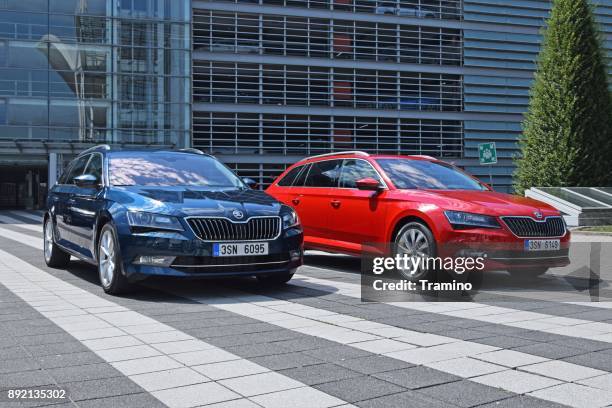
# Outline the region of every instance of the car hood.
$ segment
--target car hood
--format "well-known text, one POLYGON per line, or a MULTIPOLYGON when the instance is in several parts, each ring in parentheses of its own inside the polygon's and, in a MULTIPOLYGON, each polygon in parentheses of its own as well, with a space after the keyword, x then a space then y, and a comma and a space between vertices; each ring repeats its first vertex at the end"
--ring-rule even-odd
POLYGON ((163 187, 131 186, 129 187, 112 187, 109 194, 110 199, 125 206, 128 210, 158 213, 182 217, 191 216, 221 216, 233 218, 232 212, 239 209, 245 217, 279 215, 281 204, 263 191, 231 189, 215 190, 193 187, 163 187))
POLYGON ((420 194, 427 195, 429 200, 437 203, 439 207, 445 210, 452 210, 486 214, 498 216, 509 216, 509 215, 534 217, 536 211, 544 216, 559 215, 558 210, 548 204, 540 201, 525 197, 490 191, 448 190, 419 190, 420 194))

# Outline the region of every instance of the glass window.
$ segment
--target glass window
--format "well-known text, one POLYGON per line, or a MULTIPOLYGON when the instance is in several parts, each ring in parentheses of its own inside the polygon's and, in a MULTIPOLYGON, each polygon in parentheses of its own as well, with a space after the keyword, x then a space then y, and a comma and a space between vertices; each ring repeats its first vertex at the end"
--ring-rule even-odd
POLYGON ((300 187, 304 186, 305 181, 308 174, 310 170, 311 166, 310 164, 307 164, 303 166, 303 170, 295 180, 292 185, 296 187, 300 187))
POLYGON ((445 190, 465 190, 484 191, 488 189, 485 186, 465 173, 454 167, 448 164, 439 162, 434 162, 427 160, 414 160, 397 158, 399 159, 381 159, 376 160, 386 173, 393 183, 398 189, 422 189, 445 190))
POLYGON ((6 124, 6 102, 4 99, 0 99, 0 124, 6 124))
POLYGON ((63 179, 64 175, 60 180, 60 184, 74 184, 74 178, 83 174, 86 166, 89 160, 91 155, 86 155, 76 159, 70 167, 68 174, 65 179, 63 179))
POLYGON ((300 173, 300 171, 306 166, 297 166, 289 171, 278 183, 279 186, 292 186, 300 173))
POLYGON ((312 187, 337 187, 339 174, 342 161, 340 160, 327 160, 313 163, 306 179, 305 186, 312 187))
POLYGON ((84 174, 92 175, 96 177, 98 181, 102 182, 102 156, 99 154, 93 154, 85 171, 84 174))
POLYGON ((109 163, 110 181, 111 185, 120 186, 193 186, 215 188, 246 188, 240 179, 224 165, 212 157, 188 153, 168 152, 150 152, 146 153, 132 152, 119 152, 111 155, 109 163))
POLYGON ((340 180, 340 187, 347 188, 357 188, 356 183, 359 180, 367 178, 372 178, 379 181, 382 184, 380 177, 374 168, 367 162, 363 160, 353 159, 345 160, 342 169, 340 180))

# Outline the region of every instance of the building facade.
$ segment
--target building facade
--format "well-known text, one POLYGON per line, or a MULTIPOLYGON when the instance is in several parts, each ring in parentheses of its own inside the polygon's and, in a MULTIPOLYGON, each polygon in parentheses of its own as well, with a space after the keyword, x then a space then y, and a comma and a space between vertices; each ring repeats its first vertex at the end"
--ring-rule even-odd
MULTIPOLYGON (((37 206, 65 161, 84 148, 101 143, 156 146, 196 147, 216 155, 243 176, 250 176, 265 186, 288 165, 305 156, 341 150, 363 150, 374 153, 432 155, 455 163, 488 181, 490 172, 495 188, 504 191, 511 188, 513 163, 541 39, 540 32, 552 4, 547 0, 239 0, 0 0, 0 206, 37 206), (499 163, 491 168, 478 166, 478 143, 491 141, 497 143, 499 163)), ((612 0, 596 0, 596 13, 606 50, 612 56, 612 0)))
MULTIPOLYGON (((193 144, 222 158, 241 174, 255 178, 265 185, 289 164, 305 156, 339 150, 363 150, 375 153, 432 155, 453 162, 488 181, 491 173, 495 189, 506 191, 511 190, 514 157, 541 39, 540 32, 550 9, 550 1, 538 0, 507 1, 500 0, 193 0, 193 144), (491 168, 478 166, 478 143, 496 141, 499 163, 491 168)), ((612 0, 599 0, 596 11, 604 37, 604 46, 611 52, 612 0)))
POLYGON ((191 8, 188 2, 169 0, 0 0, 0 206, 37 206, 44 197, 44 191, 61 169, 63 163, 80 150, 98 143, 189 146, 190 142, 190 69, 190 26, 191 8))

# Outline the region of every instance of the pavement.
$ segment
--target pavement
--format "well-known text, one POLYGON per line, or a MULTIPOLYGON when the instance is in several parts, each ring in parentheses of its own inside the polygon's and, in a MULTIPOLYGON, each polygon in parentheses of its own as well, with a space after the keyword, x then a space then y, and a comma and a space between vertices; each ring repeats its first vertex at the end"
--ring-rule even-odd
POLYGON ((215 407, 242 408, 261 407, 296 408, 345 407, 601 407, 612 406, 612 302, 548 300, 525 293, 493 292, 475 302, 422 302, 362 303, 360 296, 359 259, 312 252, 289 285, 264 289, 252 279, 189 281, 153 280, 127 296, 110 297, 101 290, 95 268, 74 259, 66 270, 47 268, 42 257, 41 212, 0 211, 0 407, 215 407), (18 392, 22 399, 8 398, 18 392))

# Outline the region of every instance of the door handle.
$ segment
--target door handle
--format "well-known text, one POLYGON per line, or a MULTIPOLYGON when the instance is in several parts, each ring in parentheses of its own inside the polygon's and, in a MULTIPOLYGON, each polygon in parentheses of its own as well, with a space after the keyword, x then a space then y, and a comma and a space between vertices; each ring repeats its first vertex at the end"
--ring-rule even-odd
POLYGON ((300 198, 297 197, 291 200, 294 205, 298 205, 300 202, 300 198))
POLYGON ((331 206, 334 208, 339 208, 341 204, 341 201, 337 200, 332 200, 331 202, 331 206))

